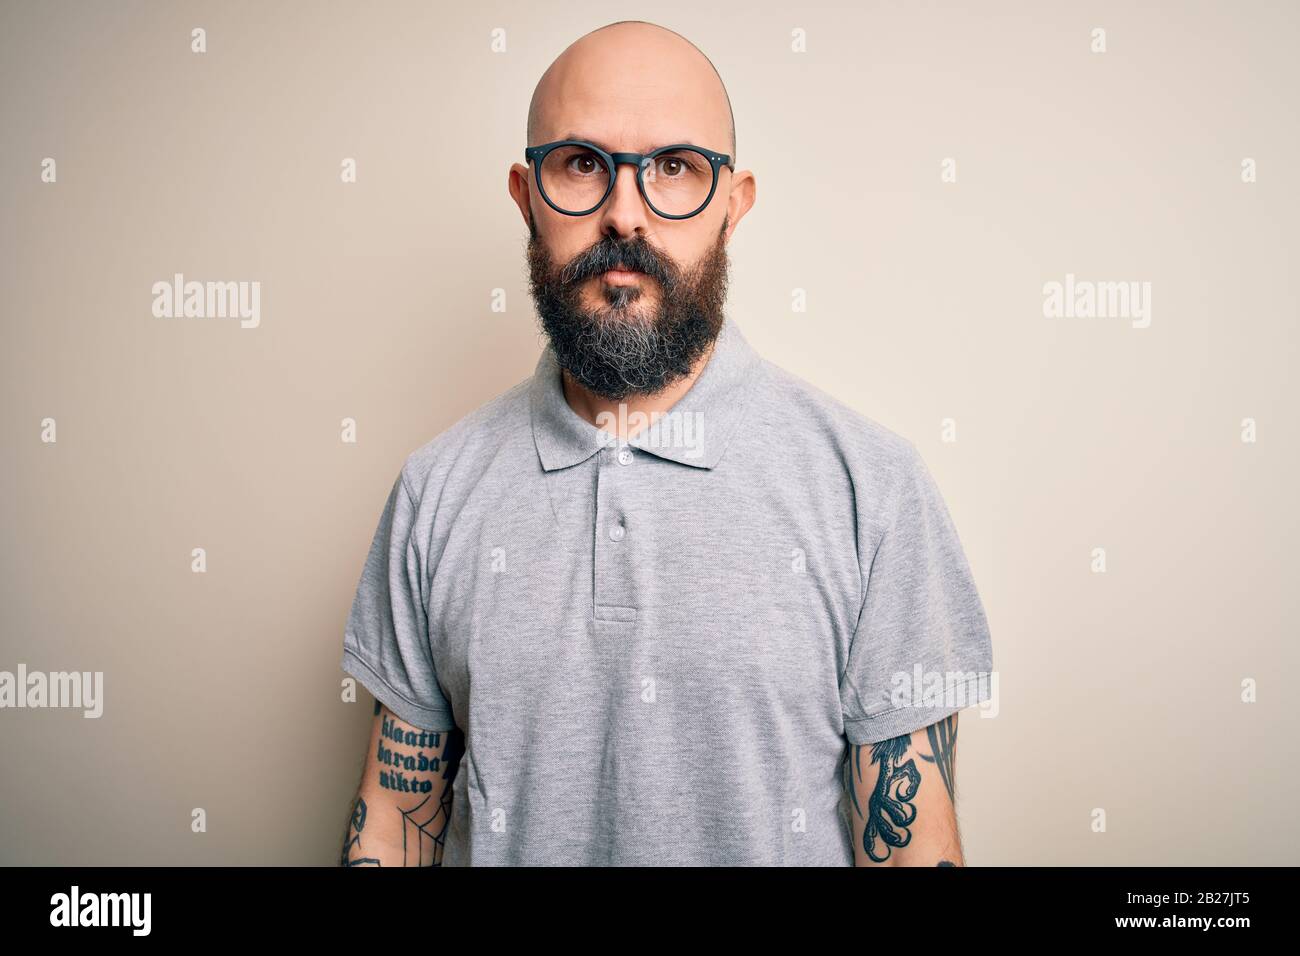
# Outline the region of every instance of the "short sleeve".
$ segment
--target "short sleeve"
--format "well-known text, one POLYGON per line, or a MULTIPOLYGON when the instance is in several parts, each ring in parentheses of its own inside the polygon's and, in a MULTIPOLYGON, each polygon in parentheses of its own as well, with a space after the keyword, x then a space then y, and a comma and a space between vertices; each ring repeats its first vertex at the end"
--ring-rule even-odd
POLYGON ((909 441, 892 507, 892 518, 869 562, 863 602, 840 687, 846 738, 853 744, 874 743, 921 729, 957 711, 990 698, 993 678, 991 643, 985 612, 949 511, 934 480, 916 448, 909 441))
POLYGON ((402 720, 425 731, 446 731, 455 726, 452 710, 439 685, 434 665, 422 588, 422 565, 413 533, 417 510, 400 473, 385 504, 364 566, 346 626, 341 666, 402 720))

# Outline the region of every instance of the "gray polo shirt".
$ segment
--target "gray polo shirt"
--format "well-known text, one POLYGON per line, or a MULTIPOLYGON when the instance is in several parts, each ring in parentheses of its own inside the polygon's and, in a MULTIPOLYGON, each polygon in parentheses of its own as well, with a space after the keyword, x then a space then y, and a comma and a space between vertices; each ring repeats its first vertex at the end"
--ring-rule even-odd
POLYGON ((386 501, 346 626, 341 665, 403 720, 426 730, 462 729, 465 745, 444 845, 443 865, 853 865, 850 825, 840 771, 849 747, 912 732, 988 696, 992 646, 984 611, 949 512, 915 445, 757 355, 729 317, 704 371, 671 411, 623 445, 578 416, 566 403, 554 354, 544 349, 533 376, 476 410, 409 455, 386 501))

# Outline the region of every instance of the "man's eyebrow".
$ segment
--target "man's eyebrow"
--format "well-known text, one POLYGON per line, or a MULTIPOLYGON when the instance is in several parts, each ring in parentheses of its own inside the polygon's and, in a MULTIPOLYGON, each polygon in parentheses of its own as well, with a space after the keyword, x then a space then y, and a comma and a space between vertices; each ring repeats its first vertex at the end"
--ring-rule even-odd
POLYGON ((616 151, 607 143, 592 137, 576 132, 570 132, 561 137, 562 140, 577 140, 593 144, 608 152, 616 151))
MULTIPOLYGON (((577 140, 590 143, 608 152, 615 152, 616 150, 606 143, 594 138, 575 132, 570 132, 561 137, 559 141, 566 140, 577 140)), ((658 148, 663 145, 690 143, 689 139, 679 139, 669 140, 654 147, 642 147, 642 152, 649 152, 651 149, 658 148)))

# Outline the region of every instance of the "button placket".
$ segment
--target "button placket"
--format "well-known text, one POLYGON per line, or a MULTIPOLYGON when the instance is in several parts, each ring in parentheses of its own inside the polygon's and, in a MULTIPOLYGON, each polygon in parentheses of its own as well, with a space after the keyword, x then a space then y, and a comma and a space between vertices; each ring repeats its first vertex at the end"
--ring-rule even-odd
POLYGON ((595 545, 593 553, 593 600, 596 617, 603 620, 634 621, 636 616, 635 600, 632 587, 632 548, 633 531, 629 528, 625 507, 631 475, 624 466, 630 461, 630 449, 611 445, 599 451, 596 484, 595 545))

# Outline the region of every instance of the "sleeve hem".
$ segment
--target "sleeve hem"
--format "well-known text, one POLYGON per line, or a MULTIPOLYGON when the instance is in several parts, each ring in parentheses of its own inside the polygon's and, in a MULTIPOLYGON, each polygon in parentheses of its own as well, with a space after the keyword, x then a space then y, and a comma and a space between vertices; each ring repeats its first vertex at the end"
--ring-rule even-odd
POLYGON ((982 703, 990 699, 988 683, 974 676, 952 687, 960 693, 955 704, 951 699, 935 704, 904 705, 873 715, 844 719, 845 735, 852 745, 870 744, 915 732, 967 707, 982 703))
POLYGON ((429 732, 445 732, 456 728, 454 717, 448 709, 436 709, 411 701, 389 684, 376 668, 350 648, 345 646, 341 666, 343 670, 361 682, 363 686, 400 718, 418 728, 429 732))

